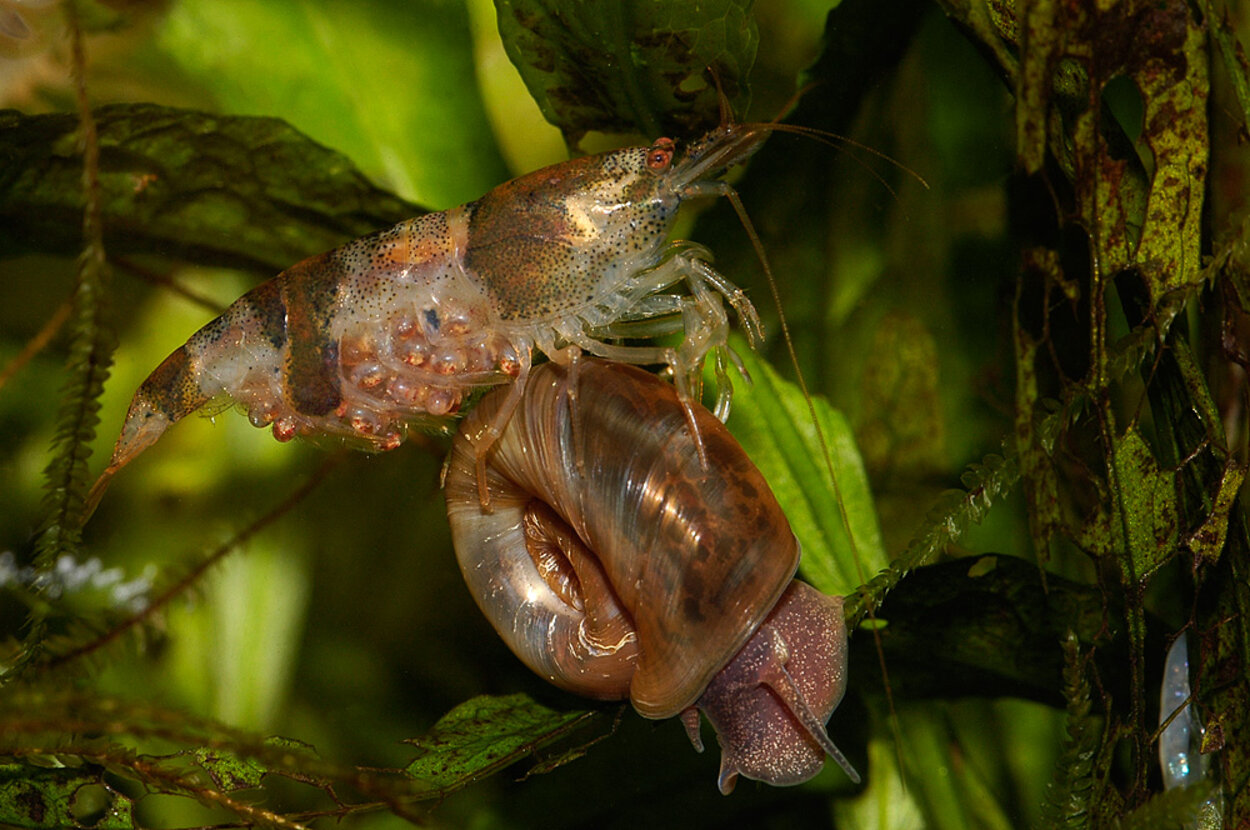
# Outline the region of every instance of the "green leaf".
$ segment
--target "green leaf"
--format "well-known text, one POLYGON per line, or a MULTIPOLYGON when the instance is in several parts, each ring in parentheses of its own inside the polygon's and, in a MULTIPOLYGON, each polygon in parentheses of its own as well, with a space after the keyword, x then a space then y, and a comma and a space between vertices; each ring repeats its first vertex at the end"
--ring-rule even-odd
POLYGON ((736 113, 745 111, 747 100, 745 79, 755 60, 758 35, 750 0, 714 0, 710 2, 661 4, 636 0, 595 0, 588 2, 563 0, 496 0, 500 31, 509 56, 549 121, 562 129, 570 143, 576 145, 586 132, 641 133, 651 137, 667 134, 687 135, 700 133, 720 121, 717 92, 705 75, 705 68, 711 66, 736 113))
MULTIPOLYGON (((301 259, 421 212, 418 208, 370 184, 346 157, 321 146, 278 119, 218 116, 146 104, 106 106, 96 112, 100 137, 102 205, 106 245, 110 254, 159 253, 206 264, 238 265, 277 272, 301 259)), ((30 116, 0 111, 0 156, 9 162, 0 175, 0 253, 31 250, 62 254, 81 246, 81 159, 75 144, 76 118, 62 114, 30 116)))
POLYGON ((1223 553, 1228 532, 1230 517, 1246 475, 1246 469, 1238 466, 1230 460, 1221 477, 1219 487, 1211 511, 1203 522, 1188 538, 1186 543, 1191 551, 1213 563, 1223 553))
POLYGON ((264 764, 253 758, 242 758, 225 749, 203 747, 192 750, 192 755, 196 761, 210 776, 218 788, 226 792, 259 787, 267 769, 264 764))
POLYGON ((438 721, 427 735, 407 740, 420 751, 405 769, 409 774, 440 790, 454 789, 500 770, 570 732, 595 717, 595 713, 586 711, 559 712, 542 706, 523 694, 500 696, 477 696, 458 706, 438 721))
MULTIPOLYGON (((264 758, 253 755, 241 755, 231 749, 220 746, 195 748, 188 751, 195 761, 210 777, 221 792, 231 792, 261 787, 265 776, 272 772, 289 777, 300 777, 299 771, 302 764, 314 769, 318 763, 316 753, 312 746, 300 741, 279 736, 271 736, 263 740, 264 758)), ((250 751, 255 752, 260 748, 252 747, 250 751)))
POLYGON ((871 492, 853 434, 844 416, 819 398, 813 399, 817 423, 799 387, 786 381, 751 351, 740 347, 739 354, 751 378, 751 383, 737 382, 728 425, 772 487, 804 549, 800 570, 821 592, 846 595, 889 564, 882 542, 871 492), (836 482, 830 478, 826 452, 833 466, 836 482), (822 445, 816 423, 825 440, 822 445))
MULTIPOLYGON (((1127 654, 1123 626, 1107 619, 1109 603, 1096 588, 1039 571, 1035 564, 1006 555, 987 555, 950 560, 913 570, 885 599, 877 612, 877 620, 887 622, 880 639, 896 699, 959 698, 969 696, 1021 698, 1055 704, 1059 702, 1063 658, 1057 645, 1070 630, 1083 642, 1100 648, 1100 658, 1110 666, 1127 654)), ((878 673, 875 644, 865 639, 851 642, 868 674, 878 673)))
POLYGON ((0 824, 6 827, 27 828, 60 828, 89 826, 101 830, 121 830, 134 827, 131 802, 102 783, 98 769, 59 767, 45 768, 22 764, 2 764, 0 768, 0 824))
POLYGON ((992 797, 986 782, 967 756, 968 747, 964 747, 948 716, 944 718, 937 712, 912 709, 900 714, 900 729, 908 738, 908 760, 915 768, 932 772, 913 779, 915 790, 910 794, 919 801, 930 818, 928 826, 944 828, 983 828, 987 830, 1010 830, 1014 824, 992 797))
POLYGON ((172 5, 155 34, 161 57, 176 64, 228 114, 264 113, 282 118, 315 140, 347 155, 366 173, 402 195, 441 209, 474 199, 507 176, 477 90, 468 15, 463 4, 424 0, 357 3, 309 2, 302 0, 184 0, 172 5))
POLYGON ((1217 786, 1210 780, 1193 785, 1165 791, 1154 796, 1145 803, 1124 816, 1119 826, 1120 830, 1149 830, 1176 827, 1210 830, 1226 826, 1222 820, 1217 786))
POLYGON ((1144 579, 1175 553, 1179 518, 1176 497, 1175 474, 1161 470, 1150 449, 1135 428, 1131 428, 1118 440, 1112 454, 1118 480, 1119 510, 1127 552, 1133 558, 1133 575, 1138 580, 1144 579))

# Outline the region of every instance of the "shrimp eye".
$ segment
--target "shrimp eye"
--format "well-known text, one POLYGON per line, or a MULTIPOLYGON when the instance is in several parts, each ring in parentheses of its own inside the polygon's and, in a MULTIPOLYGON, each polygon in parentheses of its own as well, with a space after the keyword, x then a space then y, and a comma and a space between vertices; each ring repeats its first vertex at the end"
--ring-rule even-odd
POLYGON ((658 138, 647 152, 647 166, 652 170, 658 172, 665 170, 670 165, 674 152, 674 143, 672 139, 666 138, 658 138))

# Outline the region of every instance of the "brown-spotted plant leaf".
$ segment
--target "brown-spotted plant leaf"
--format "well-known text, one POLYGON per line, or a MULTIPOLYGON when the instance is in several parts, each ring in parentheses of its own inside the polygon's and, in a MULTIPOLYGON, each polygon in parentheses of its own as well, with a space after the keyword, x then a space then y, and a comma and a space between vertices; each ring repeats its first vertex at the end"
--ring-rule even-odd
POLYGON ((1129 2, 1110 5, 1066 4, 1047 0, 1029 5, 1024 13, 1025 54, 1018 80, 1017 123, 1020 161, 1030 172, 1040 171, 1047 146, 1074 182, 1078 208, 1089 229, 1098 269, 1105 278, 1125 268, 1138 268, 1150 284, 1153 301, 1200 278, 1200 226, 1208 160, 1206 31, 1184 2, 1129 2), (1141 102, 1143 126, 1135 142, 1127 133, 1134 125, 1109 126, 1103 95, 1110 82, 1127 78, 1141 102))
POLYGON ((91 827, 97 830, 127 830, 135 826, 132 813, 133 803, 103 782, 103 769, 93 766, 62 766, 50 756, 46 767, 15 763, 0 764, 0 826, 37 830, 73 827, 91 827))
POLYGON ((1117 441, 1112 453, 1120 500, 1117 512, 1122 516, 1122 523, 1111 528, 1127 537, 1120 543, 1133 559, 1131 572, 1125 574, 1126 584, 1131 575, 1137 579, 1145 579, 1175 553, 1179 519, 1177 504, 1175 474, 1161 469, 1150 448, 1135 428, 1130 428, 1117 441))
POLYGON ((1230 516, 1236 505, 1236 500, 1246 476, 1246 469, 1231 462, 1224 470, 1210 513, 1202 523, 1188 538, 1186 544, 1191 551, 1209 561, 1213 562, 1222 554, 1227 537, 1230 516))

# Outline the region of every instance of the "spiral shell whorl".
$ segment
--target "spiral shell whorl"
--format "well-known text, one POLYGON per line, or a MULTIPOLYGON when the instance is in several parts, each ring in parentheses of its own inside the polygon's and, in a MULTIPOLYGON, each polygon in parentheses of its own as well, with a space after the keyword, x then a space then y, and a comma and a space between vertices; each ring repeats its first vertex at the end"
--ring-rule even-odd
MULTIPOLYGON (((492 418, 498 398, 489 395, 470 416, 454 443, 446 486, 453 536, 488 538, 487 550, 467 551, 457 544, 462 566, 485 614, 524 661, 558 685, 596 697, 606 696, 599 688, 576 689, 570 679, 553 677, 551 657, 533 651, 566 646, 521 630, 520 615, 531 613, 508 605, 516 596, 496 580, 473 576, 504 547, 504 536, 519 534, 526 503, 534 499, 551 506, 593 553, 620 607, 634 621, 639 649, 628 695, 639 713, 652 718, 672 717, 695 702, 712 677, 739 650, 785 590, 797 566, 800 548, 764 479, 721 423, 701 408, 696 415, 711 464, 702 469, 682 409, 672 387, 633 367, 587 360, 577 368, 577 401, 570 406, 568 370, 550 363, 534 371, 525 399, 492 451, 488 484, 493 513, 483 513, 477 500, 472 435, 492 418), (490 582, 479 593, 473 582, 490 582)), ((541 626, 548 626, 555 600, 547 596, 532 604, 541 626)))

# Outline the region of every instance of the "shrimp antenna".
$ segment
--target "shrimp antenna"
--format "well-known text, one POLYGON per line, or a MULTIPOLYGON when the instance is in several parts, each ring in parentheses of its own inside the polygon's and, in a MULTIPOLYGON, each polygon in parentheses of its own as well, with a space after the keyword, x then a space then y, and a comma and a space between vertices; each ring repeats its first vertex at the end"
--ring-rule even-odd
MULTIPOLYGON (((732 205, 749 238, 763 269, 778 316, 783 338, 791 364, 794 368, 796 381, 803 395, 838 506, 841 522, 850 543, 857 578, 861 585, 867 582, 847 509, 834 468, 830 446, 818 417, 814 402, 803 375, 783 308, 779 290, 763 245, 736 190, 728 187, 725 195, 732 205)), ((915 171, 881 151, 839 134, 804 126, 779 123, 780 114, 771 122, 744 126, 757 129, 791 133, 811 137, 824 144, 845 151, 847 147, 856 148, 890 163, 916 180, 926 190, 930 189, 926 180, 915 171)), ((871 633, 875 644, 889 710, 893 717, 893 729, 898 747, 902 747, 902 736, 897 717, 881 640, 880 627, 873 625, 871 633)), ((879 173, 853 153, 848 153, 858 164, 872 174, 897 201, 897 193, 879 173)), ((780 112, 785 114, 799 97, 815 84, 808 84, 799 90, 780 112)), ((838 752, 834 757, 855 781, 859 777, 838 752)), ((869 606, 866 615, 875 622, 875 609, 869 606)), ((903 768, 901 748, 898 765, 903 768)))
POLYGON ((91 518, 99 504, 115 472, 120 468, 116 465, 110 464, 100 475, 91 488, 85 500, 83 516, 83 524, 91 518))
POLYGON ((859 151, 878 158, 899 170, 916 181, 926 190, 931 189, 927 181, 916 171, 889 155, 866 144, 836 133, 802 125, 775 123, 760 126, 773 131, 805 136, 844 152, 872 176, 897 200, 898 196, 896 190, 872 167, 851 150, 859 151))
MULTIPOLYGON (((779 110, 777 115, 769 121, 758 125, 760 129, 806 136, 826 145, 842 151, 853 148, 881 159, 916 180, 924 189, 929 190, 930 186, 918 172, 889 155, 873 147, 841 134, 809 126, 783 123, 781 119, 791 112, 800 100, 812 90, 826 83, 824 79, 817 79, 808 82, 797 89, 779 110)), ((890 194, 897 198, 895 190, 872 168, 852 153, 847 154, 875 177, 890 194)), ((722 119, 726 115, 722 108, 722 119)))
POLYGON ((717 92, 720 124, 726 124, 733 122, 733 112, 720 80, 719 74, 714 66, 708 65, 705 71, 710 75, 717 92))
MULTIPOLYGON (((781 296, 759 235, 753 225, 737 192, 729 188, 726 195, 744 227, 764 271, 771 295, 778 312, 781 331, 790 361, 795 371, 796 381, 805 399, 830 479, 833 483, 844 525, 853 544, 854 540, 850 530, 849 517, 838 487, 828 442, 818 418, 814 403, 800 366, 790 330, 782 306, 781 296)), ((856 556, 857 576, 862 582, 866 581, 859 560, 856 556)))

